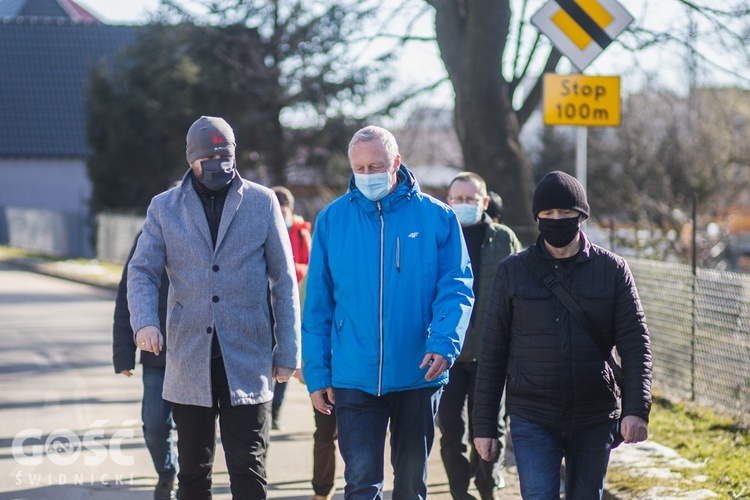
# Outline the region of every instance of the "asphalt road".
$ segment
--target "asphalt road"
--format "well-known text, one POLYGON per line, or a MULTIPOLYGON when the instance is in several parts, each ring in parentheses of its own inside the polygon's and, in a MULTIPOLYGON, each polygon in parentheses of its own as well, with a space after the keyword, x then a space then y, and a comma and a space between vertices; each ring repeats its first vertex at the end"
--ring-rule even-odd
MULTIPOLYGON (((23 271, 0 262, 0 499, 151 499, 156 477, 142 437, 140 414, 141 379, 139 369, 131 379, 115 374, 111 362, 111 332, 114 292, 108 290, 23 271)), ((295 380, 290 383, 282 413, 283 430, 272 432, 268 460, 269 498, 306 499, 311 496, 313 411, 304 387, 295 380)), ((450 499, 437 438, 429 464, 429 498, 450 499)), ((219 445, 214 470, 214 498, 230 498, 226 469, 219 445)), ((512 466, 506 476, 508 485, 499 499, 520 499, 516 474, 512 466)), ((339 458, 336 499, 343 498, 343 465, 339 458)), ((393 481, 386 479, 386 490, 390 490, 393 481)))

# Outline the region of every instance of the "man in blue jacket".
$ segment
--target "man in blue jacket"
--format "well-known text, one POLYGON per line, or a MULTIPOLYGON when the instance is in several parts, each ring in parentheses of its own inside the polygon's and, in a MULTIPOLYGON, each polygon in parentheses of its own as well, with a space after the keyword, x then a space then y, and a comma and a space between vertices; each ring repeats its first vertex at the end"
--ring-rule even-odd
POLYGON ((448 371, 459 354, 473 305, 472 272, 459 223, 453 211, 441 202, 421 192, 413 174, 402 164, 394 136, 383 128, 371 126, 358 131, 351 140, 348 153, 353 173, 348 193, 327 206, 317 217, 308 272, 303 328, 304 375, 316 410, 328 414, 336 404, 340 451, 345 463, 346 499, 382 497, 385 435, 390 422, 391 462, 394 468, 394 498, 426 498, 427 459, 434 439, 434 423, 442 388, 448 382, 448 371))

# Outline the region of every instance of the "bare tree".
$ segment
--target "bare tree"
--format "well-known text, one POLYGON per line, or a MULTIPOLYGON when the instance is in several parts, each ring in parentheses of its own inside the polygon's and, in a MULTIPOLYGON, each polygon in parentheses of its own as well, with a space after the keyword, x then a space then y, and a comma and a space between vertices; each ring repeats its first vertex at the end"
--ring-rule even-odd
MULTIPOLYGON (((526 242, 533 236, 530 200, 535 181, 530 163, 519 141, 519 132, 541 101, 541 73, 556 71, 562 55, 529 24, 529 18, 547 0, 423 0, 434 8, 436 40, 455 94, 455 122, 465 161, 465 167, 483 175, 492 189, 502 194, 508 208, 507 220, 526 242)), ((710 38, 747 67, 747 23, 750 13, 745 0, 722 2, 721 7, 711 7, 709 3, 687 0, 660 0, 659 5, 670 2, 673 6, 675 20, 683 20, 680 30, 673 26, 663 30, 649 28, 639 20, 628 31, 614 42, 635 53, 654 46, 676 45, 687 48, 696 60, 736 77, 742 77, 742 64, 728 64, 728 58, 716 59, 702 42, 710 38), (694 26, 701 26, 703 31, 697 32, 694 26)))
POLYGON ((165 0, 155 22, 137 29, 136 39, 111 66, 94 69, 89 78, 88 129, 93 154, 87 165, 93 185, 92 205, 95 210, 145 208, 152 197, 185 172, 184 137, 191 122, 201 115, 223 116, 233 126, 238 142, 237 169, 266 185, 285 184, 289 167, 302 165, 323 168, 341 163, 334 153, 345 150, 346 142, 359 122, 347 117, 346 107, 359 106, 388 86, 391 76, 382 70, 388 62, 386 57, 365 66, 353 63, 348 46, 374 11, 363 3, 351 1, 318 3, 306 0, 196 1, 191 5, 203 7, 200 15, 165 0), (284 124, 284 113, 296 117, 303 132, 284 124))
MULTIPOLYGON (((590 199, 593 215, 601 224, 610 220, 622 222, 650 236, 632 240, 627 244, 658 258, 677 258, 688 261, 691 241, 683 234, 691 218, 693 199, 697 202, 699 223, 704 229, 707 222, 722 218, 750 185, 750 131, 744 125, 750 118, 750 91, 730 88, 720 89, 697 89, 687 98, 663 91, 648 91, 628 98, 624 107, 623 125, 618 129, 600 129, 591 134, 589 146, 590 199)), ((705 262, 710 256, 706 253, 698 262, 705 262)))
POLYGON ((193 42, 193 55, 203 73, 202 97, 248 132, 243 143, 253 148, 244 155, 243 162, 255 169, 260 181, 270 185, 286 183, 286 169, 293 161, 293 148, 283 122, 284 113, 305 116, 305 126, 320 129, 330 117, 342 115, 346 104, 356 106, 389 85, 390 76, 382 70, 388 62, 385 58, 365 66, 354 62, 348 46, 359 35, 363 26, 374 15, 374 7, 366 2, 348 0, 329 2, 262 0, 196 0, 191 3, 192 9, 185 8, 185 2, 162 0, 160 16, 163 21, 192 23, 202 28, 201 37, 193 42))

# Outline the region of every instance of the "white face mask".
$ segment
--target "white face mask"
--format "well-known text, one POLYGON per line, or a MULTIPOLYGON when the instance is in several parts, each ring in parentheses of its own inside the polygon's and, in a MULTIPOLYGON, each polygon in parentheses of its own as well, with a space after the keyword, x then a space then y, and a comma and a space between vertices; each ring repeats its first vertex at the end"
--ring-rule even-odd
POLYGON ((287 229, 291 229, 292 226, 294 221, 293 216, 294 215, 290 214, 284 218, 285 224, 287 228, 287 229))
POLYGON ((462 226, 466 226, 471 225, 479 221, 483 212, 482 206, 477 204, 457 204, 452 206, 452 208, 456 214, 459 221, 462 226))
POLYGON ((360 174, 354 173, 355 183, 357 187, 365 197, 372 201, 377 201, 381 199, 389 193, 391 186, 388 172, 382 172, 384 173, 368 174, 360 174))

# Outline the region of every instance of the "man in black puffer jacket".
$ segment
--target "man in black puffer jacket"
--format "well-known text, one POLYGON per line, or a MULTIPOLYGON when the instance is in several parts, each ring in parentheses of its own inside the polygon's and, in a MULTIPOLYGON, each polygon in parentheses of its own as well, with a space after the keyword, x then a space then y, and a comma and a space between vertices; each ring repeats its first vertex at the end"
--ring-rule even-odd
MULTIPOLYGON (((154 500, 167 500, 176 498, 175 481, 177 470, 177 458, 174 439, 172 432, 174 425, 172 413, 172 404, 162 398, 162 393, 166 362, 166 348, 158 356, 150 352, 141 350, 140 359, 142 366, 142 382, 144 387, 141 411, 144 438, 159 479, 154 491, 154 500)), ((128 264, 135 250, 139 234, 134 243, 124 267, 116 299, 113 328, 113 361, 115 372, 131 377, 135 368, 136 348, 133 337, 127 299, 127 276, 128 264)), ((169 278, 163 270, 159 292, 159 302, 158 311, 162 332, 166 325, 167 302, 169 278)))
POLYGON ((540 236, 535 245, 517 255, 505 259, 497 269, 485 323, 475 393, 473 424, 476 449, 485 460, 493 459, 497 446, 497 419, 499 403, 507 380, 506 403, 523 499, 549 499, 559 496, 561 460, 565 457, 566 471, 565 488, 566 498, 580 500, 601 499, 611 446, 618 431, 618 419, 624 415, 619 429, 626 443, 636 443, 647 439, 651 396, 651 355, 649 337, 644 315, 632 275, 624 259, 591 243, 581 229, 582 222, 590 215, 584 188, 576 179, 562 172, 552 172, 542 179, 534 192, 533 213, 539 222, 540 236), (549 289, 532 275, 529 268, 534 260, 555 277, 589 316, 607 346, 615 346, 622 361, 624 380, 621 390, 615 382, 613 372, 597 342, 549 289), (523 262, 530 252, 532 262, 523 262))

